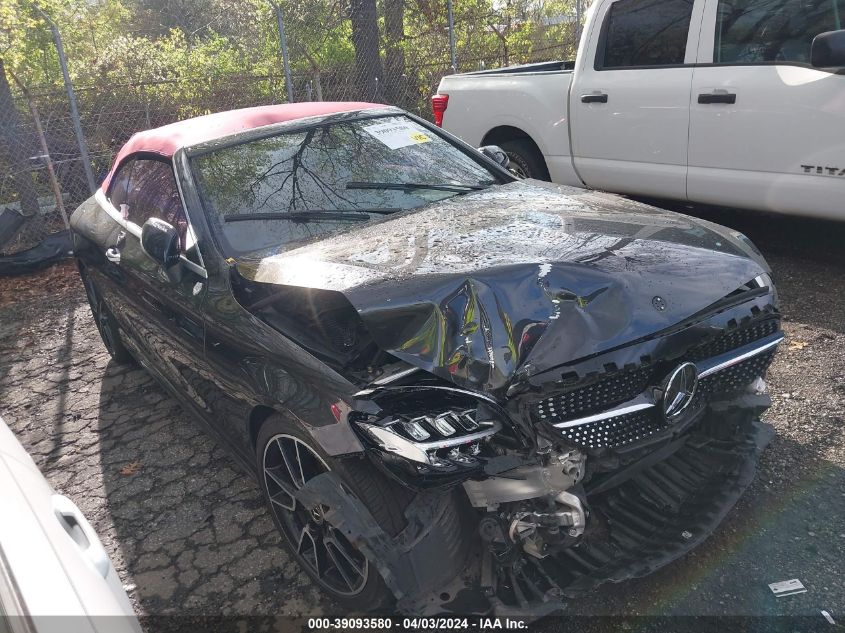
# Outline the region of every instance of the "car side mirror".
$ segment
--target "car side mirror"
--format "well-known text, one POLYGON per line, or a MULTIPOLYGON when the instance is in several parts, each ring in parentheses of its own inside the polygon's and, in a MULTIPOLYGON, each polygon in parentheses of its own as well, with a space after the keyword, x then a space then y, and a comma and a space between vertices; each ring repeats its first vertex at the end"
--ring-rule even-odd
POLYGON ((814 38, 811 47, 811 64, 815 67, 822 68, 841 67, 845 67, 845 29, 821 33, 814 38))
POLYGON ((144 252, 154 261, 163 267, 171 281, 178 281, 180 266, 180 242, 178 230, 160 218, 151 217, 143 225, 141 235, 141 246, 144 252))
POLYGON ((478 150, 488 158, 500 165, 503 169, 508 169, 510 162, 510 160, 506 152, 500 147, 496 145, 489 145, 478 148, 478 150))

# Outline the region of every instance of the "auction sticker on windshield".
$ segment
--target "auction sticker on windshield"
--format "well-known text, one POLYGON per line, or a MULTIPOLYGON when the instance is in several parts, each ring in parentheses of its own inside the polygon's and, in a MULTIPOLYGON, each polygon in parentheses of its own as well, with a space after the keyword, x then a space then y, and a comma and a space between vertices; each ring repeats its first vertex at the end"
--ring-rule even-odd
POLYGON ((420 144, 430 142, 431 138, 425 133, 423 128, 409 121, 380 123, 363 127, 365 131, 391 149, 397 149, 416 144, 420 144))

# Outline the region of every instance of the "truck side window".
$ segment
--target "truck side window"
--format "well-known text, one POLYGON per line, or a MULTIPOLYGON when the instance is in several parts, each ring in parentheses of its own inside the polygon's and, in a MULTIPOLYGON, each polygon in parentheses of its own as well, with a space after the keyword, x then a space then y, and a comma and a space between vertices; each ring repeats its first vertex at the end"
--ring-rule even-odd
POLYGON ((599 47, 596 69, 602 69, 683 64, 694 0, 620 0, 611 6, 604 25, 603 42, 599 47))
POLYGON ((787 61, 809 63, 811 43, 815 36, 823 32, 841 29, 845 23, 845 0, 719 0, 715 35, 714 62, 724 64, 787 61))

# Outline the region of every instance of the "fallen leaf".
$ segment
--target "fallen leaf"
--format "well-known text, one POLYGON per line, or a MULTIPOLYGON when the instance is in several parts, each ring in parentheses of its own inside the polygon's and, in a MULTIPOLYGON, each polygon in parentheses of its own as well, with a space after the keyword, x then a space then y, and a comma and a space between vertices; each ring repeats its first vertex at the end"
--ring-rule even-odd
POLYGON ((796 351, 804 349, 808 344, 803 341, 795 340, 790 343, 788 347, 788 351, 796 351))
POLYGON ((137 461, 129 463, 119 470, 120 474, 126 476, 130 476, 136 474, 140 470, 142 465, 140 461, 137 461))

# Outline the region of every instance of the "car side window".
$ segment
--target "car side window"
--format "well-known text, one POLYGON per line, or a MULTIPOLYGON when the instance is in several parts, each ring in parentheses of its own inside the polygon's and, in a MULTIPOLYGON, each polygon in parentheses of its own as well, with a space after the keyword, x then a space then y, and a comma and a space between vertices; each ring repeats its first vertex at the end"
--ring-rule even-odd
POLYGON ((783 61, 809 63, 811 44, 816 35, 828 31, 841 29, 845 19, 845 0, 719 0, 717 14, 714 54, 714 62, 723 64, 771 62, 783 61))
POLYGON ((619 0, 610 7, 603 29, 602 40, 597 53, 596 68, 601 69, 674 65, 682 65, 684 60, 694 0, 619 0))
POLYGON ((134 159, 126 162, 121 166, 113 178, 110 185, 107 196, 109 200, 116 209, 120 211, 122 205, 127 203, 129 188, 129 183, 131 176, 133 165, 134 167, 134 159))
POLYGON ((155 159, 136 159, 129 184, 129 193, 127 198, 128 210, 127 220, 141 227, 151 217, 160 218, 175 227, 179 233, 182 252, 186 251, 188 220, 179 193, 172 166, 169 162, 155 159))

